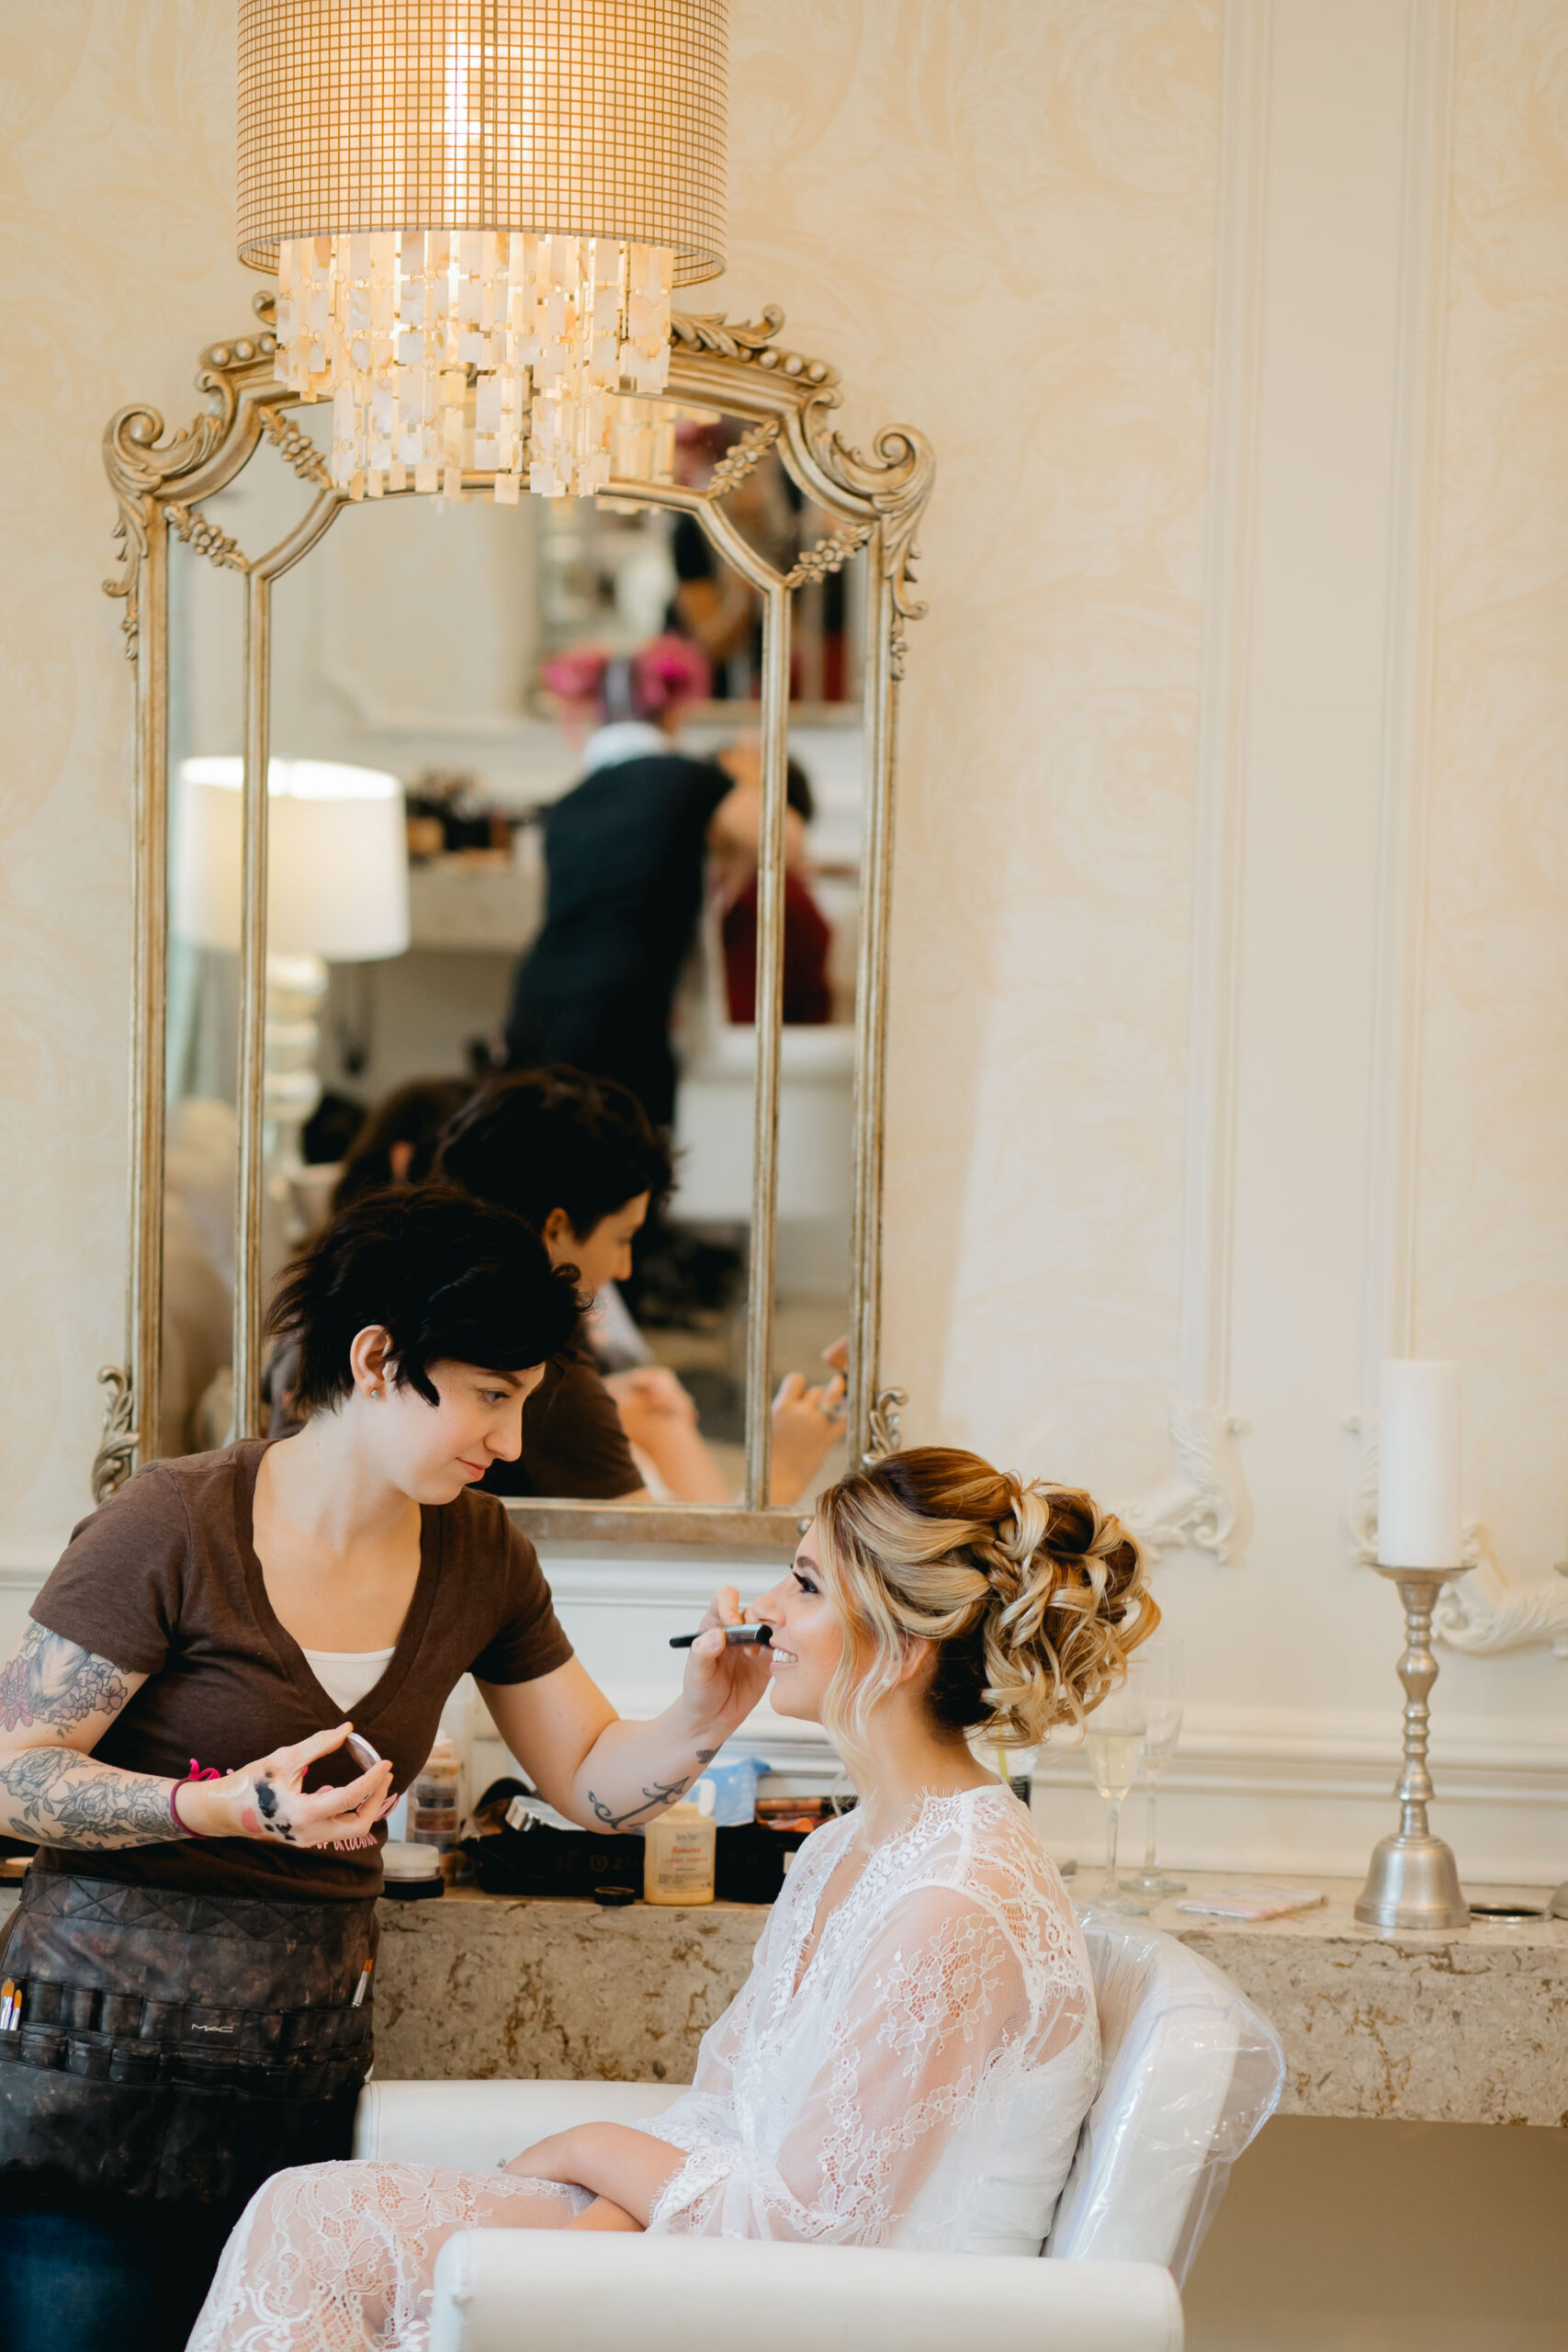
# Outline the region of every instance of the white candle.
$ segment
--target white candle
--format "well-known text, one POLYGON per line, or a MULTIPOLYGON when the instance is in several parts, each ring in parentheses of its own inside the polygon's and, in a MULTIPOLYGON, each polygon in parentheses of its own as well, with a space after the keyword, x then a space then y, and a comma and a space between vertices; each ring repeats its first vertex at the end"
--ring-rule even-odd
POLYGON ((1461 1561, 1462 1542, 1460 1476, 1460 1365, 1452 1360, 1386 1360, 1382 1366, 1379 1430, 1378 1558, 1381 1565, 1417 1568, 1452 1567, 1461 1561))

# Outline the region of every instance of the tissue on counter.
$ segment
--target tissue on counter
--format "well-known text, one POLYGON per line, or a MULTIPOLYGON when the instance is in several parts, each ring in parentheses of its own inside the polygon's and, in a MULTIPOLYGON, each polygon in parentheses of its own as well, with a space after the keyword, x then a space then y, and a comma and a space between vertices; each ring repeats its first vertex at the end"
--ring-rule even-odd
POLYGON ((1175 1907, 1183 1912, 1246 1920, 1262 1920, 1324 1905, 1326 1898, 1321 1891, 1300 1887, 1240 1883, 1182 1899, 1175 1907))

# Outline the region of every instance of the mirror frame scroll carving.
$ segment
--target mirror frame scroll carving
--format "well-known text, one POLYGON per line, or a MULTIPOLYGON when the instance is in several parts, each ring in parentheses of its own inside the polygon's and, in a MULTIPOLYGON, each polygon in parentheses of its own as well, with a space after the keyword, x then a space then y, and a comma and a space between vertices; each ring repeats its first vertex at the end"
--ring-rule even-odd
MULTIPOLYGON (((525 1532, 550 1539, 792 1551, 801 1522, 797 1507, 768 1505, 773 1262, 784 946, 784 857, 792 591, 834 572, 863 548, 869 567, 863 704, 864 736, 861 923, 856 995, 848 1431, 852 1459, 870 1460, 897 1447, 902 1392, 879 1385, 887 970, 897 699, 909 626, 926 608, 913 594, 916 531, 932 484, 935 460, 924 437, 906 425, 883 429, 864 454, 834 430, 838 372, 778 345, 784 313, 771 305, 755 322, 676 314, 667 400, 722 410, 747 428, 703 491, 613 477, 604 494, 683 508, 763 596, 762 841, 759 874, 758 1044, 747 1374, 747 1488, 742 1505, 509 1501, 525 1532), (773 448, 834 527, 784 575, 740 537, 718 503, 773 448)), ((276 379, 271 296, 257 297, 257 329, 204 350, 196 381, 209 406, 186 429, 167 435, 163 416, 143 402, 119 409, 104 432, 104 461, 118 503, 118 574, 103 584, 123 605, 124 649, 134 668, 133 920, 127 1362, 98 1375, 109 1395, 91 1487, 99 1503, 161 1447, 166 1006, 170 533, 243 581, 245 617, 237 1240, 233 1351, 236 1434, 260 1429, 262 1106, 271 588, 330 528, 345 504, 315 444, 289 416, 297 397, 276 379), (203 512, 202 502, 241 472, 264 437, 316 496, 294 529, 272 549, 250 556, 203 512)), ((486 488, 489 476, 468 472, 464 488, 486 488)))

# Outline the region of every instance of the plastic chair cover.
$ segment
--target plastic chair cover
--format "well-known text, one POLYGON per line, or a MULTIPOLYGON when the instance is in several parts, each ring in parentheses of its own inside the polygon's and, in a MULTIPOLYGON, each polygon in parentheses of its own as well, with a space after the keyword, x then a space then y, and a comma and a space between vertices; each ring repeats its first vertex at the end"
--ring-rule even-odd
POLYGON ((1230 2168, 1275 2109, 1284 2084, 1284 2054, 1276 2030, 1223 1973, 1168 1935, 1088 1907, 1079 1911, 1092 1966, 1102 2041, 1101 2086, 1084 2125, 1044 2252, 1054 2259, 1130 2259, 1162 2263, 1182 2282, 1227 2185, 1230 2168))

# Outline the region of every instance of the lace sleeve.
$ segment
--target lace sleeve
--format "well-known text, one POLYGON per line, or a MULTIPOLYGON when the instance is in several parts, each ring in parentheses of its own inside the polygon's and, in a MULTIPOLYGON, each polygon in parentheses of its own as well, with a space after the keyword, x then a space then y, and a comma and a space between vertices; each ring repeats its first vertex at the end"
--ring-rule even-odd
MULTIPOLYGON (((997 1908, 964 1890, 928 1886, 909 1891, 888 1909, 849 1989, 835 1983, 822 2064, 784 2125, 775 2152, 763 2154, 695 2100, 674 2132, 660 2118, 658 2132, 685 2148, 687 2162, 660 2193, 649 2226, 671 2233, 877 2245, 908 2214, 942 2154, 966 2125, 1006 2105, 1024 2075, 1065 2049, 1083 2029, 1089 2010, 1082 1986, 1069 1973, 1033 1969, 997 1908)), ((829 1997, 808 1977, 797 1998, 829 1997)))

